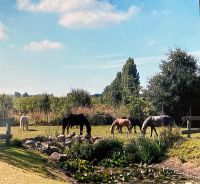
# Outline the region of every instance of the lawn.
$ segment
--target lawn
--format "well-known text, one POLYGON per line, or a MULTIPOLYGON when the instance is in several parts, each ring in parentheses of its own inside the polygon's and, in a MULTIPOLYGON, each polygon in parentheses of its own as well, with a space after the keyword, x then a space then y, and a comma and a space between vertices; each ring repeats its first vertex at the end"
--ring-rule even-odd
MULTIPOLYGON (((21 131, 19 127, 19 126, 12 127, 11 129, 12 135, 13 133, 13 138, 17 138, 22 139, 34 137, 40 135, 46 136, 49 135, 54 136, 56 131, 60 134, 61 134, 62 130, 61 126, 34 126, 34 125, 29 127, 29 131, 21 131)), ((110 130, 110 125, 102 125, 97 126, 92 126, 92 136, 111 137, 110 130)), ((115 137, 117 138, 126 140, 127 138, 132 138, 137 137, 141 135, 139 128, 137 126, 137 133, 133 133, 128 136, 126 127, 123 128, 123 132, 122 134, 118 134, 116 130, 115 133, 115 137)), ((79 134, 79 129, 77 128, 72 128, 68 131, 72 132, 73 131, 79 134)), ((200 137, 200 134, 194 134, 193 133, 192 138, 196 138, 200 137)), ((149 138, 150 134, 150 128, 147 128, 147 135, 149 138)), ((0 128, 0 133, 5 132, 5 128, 0 128)), ((161 128, 157 128, 158 133, 163 129, 161 128)), ((86 134, 86 131, 84 126, 84 133, 82 134, 86 134)), ((153 136, 155 135, 153 132, 153 136)), ((186 137, 186 135, 183 136, 186 137)))

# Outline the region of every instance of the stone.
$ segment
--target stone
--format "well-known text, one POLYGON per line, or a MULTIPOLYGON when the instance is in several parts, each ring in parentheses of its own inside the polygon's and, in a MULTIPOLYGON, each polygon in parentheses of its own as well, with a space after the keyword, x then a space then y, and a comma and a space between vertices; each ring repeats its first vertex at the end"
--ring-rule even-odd
POLYGON ((35 141, 33 140, 28 140, 24 143, 27 145, 34 145, 35 143, 35 141))
POLYGON ((35 146, 36 148, 40 148, 42 145, 40 141, 36 141, 38 142, 35 142, 35 146))
POLYGON ((69 148, 69 146, 70 148, 72 144, 72 140, 67 140, 69 141, 65 141, 65 146, 69 148))
POLYGON ((59 135, 58 137, 57 135, 57 140, 60 142, 64 142, 65 140, 65 135, 59 135))
POLYGON ((52 151, 53 152, 60 152, 60 150, 55 146, 50 146, 50 148, 52 151))
POLYGON ((50 159, 57 162, 64 161, 68 158, 67 157, 66 154, 61 154, 57 152, 53 152, 50 157, 50 159))
POLYGON ((66 137, 67 138, 71 138, 75 136, 76 135, 75 132, 73 132, 69 133, 66 137))

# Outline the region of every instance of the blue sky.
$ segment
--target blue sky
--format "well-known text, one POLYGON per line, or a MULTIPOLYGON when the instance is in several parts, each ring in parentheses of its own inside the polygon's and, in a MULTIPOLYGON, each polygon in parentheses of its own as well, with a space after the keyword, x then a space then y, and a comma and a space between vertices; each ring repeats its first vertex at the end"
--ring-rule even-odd
POLYGON ((0 93, 6 93, 13 94, 16 90, 22 93, 27 92, 30 94, 45 93, 45 92, 60 96, 66 95, 73 88, 82 88, 89 91, 92 94, 102 92, 105 86, 109 84, 114 79, 117 72, 121 70, 124 63, 130 57, 134 57, 140 76, 141 85, 146 86, 148 78, 158 72, 161 59, 165 59, 169 48, 179 47, 186 50, 194 55, 198 59, 200 55, 200 19, 198 7, 198 0, 100 0, 11 0, 0 0, 0 93))

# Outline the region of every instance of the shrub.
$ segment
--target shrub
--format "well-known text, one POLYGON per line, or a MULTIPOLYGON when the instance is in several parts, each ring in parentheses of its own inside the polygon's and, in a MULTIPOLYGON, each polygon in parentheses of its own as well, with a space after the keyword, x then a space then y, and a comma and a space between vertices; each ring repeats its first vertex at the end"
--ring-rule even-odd
POLYGON ((154 163, 162 161, 164 157, 166 152, 166 148, 164 142, 162 140, 154 139, 150 139, 143 137, 139 137, 136 144, 137 144, 138 152, 138 156, 141 162, 147 163, 149 164, 154 162, 154 163))
POLYGON ((96 114, 93 116, 91 116, 88 118, 91 124, 96 125, 111 125, 113 121, 113 117, 111 115, 100 113, 102 114, 96 114))
POLYGON ((92 160, 94 157, 94 146, 90 143, 75 143, 71 148, 66 151, 66 155, 67 154, 69 158, 73 159, 74 158, 78 158, 88 160, 92 160))
POLYGON ((99 160, 106 158, 111 158, 113 154, 119 152, 121 153, 123 150, 123 143, 118 140, 114 139, 107 139, 109 138, 101 140, 99 142, 94 145, 94 157, 99 160))
POLYGON ((15 147, 22 147, 23 145, 23 144, 22 140, 16 138, 12 140, 11 145, 15 147))
POLYGON ((127 162, 132 163, 134 163, 139 162, 138 153, 138 148, 135 140, 133 139, 132 139, 127 143, 125 144, 123 148, 124 152, 124 157, 125 157, 127 162))
POLYGON ((172 131, 166 128, 164 129, 160 132, 160 141, 162 141, 166 147, 167 148, 171 147, 178 141, 182 139, 183 139, 183 138, 180 133, 180 130, 178 129, 176 129, 172 131))

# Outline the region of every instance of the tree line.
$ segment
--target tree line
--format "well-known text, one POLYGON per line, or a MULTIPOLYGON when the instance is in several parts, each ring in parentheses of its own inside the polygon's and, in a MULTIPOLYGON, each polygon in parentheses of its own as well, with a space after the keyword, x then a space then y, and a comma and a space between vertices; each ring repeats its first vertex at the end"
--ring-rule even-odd
MULTIPOLYGON (((103 90, 102 94, 96 95, 91 95, 86 90, 80 89, 73 89, 64 97, 57 97, 51 94, 30 95, 27 93, 21 94, 17 92, 13 95, 0 94, 0 116, 5 117, 13 113, 44 113, 47 122, 50 115, 54 114, 57 117, 61 118, 66 113, 70 113, 74 109, 80 107, 86 107, 92 109, 96 108, 99 106, 111 106, 118 111, 123 110, 126 116, 136 116, 142 120, 144 120, 148 115, 168 114, 175 118, 176 121, 181 122, 181 117, 186 115, 191 107, 192 111, 192 115, 200 115, 200 82, 199 67, 197 64, 197 59, 186 51, 179 48, 170 49, 165 60, 161 60, 160 67, 160 71, 150 78, 145 89, 140 86, 140 76, 133 58, 129 58, 126 62, 121 71, 119 71, 113 81, 103 90)), ((96 112, 101 113, 97 109, 96 112)))

